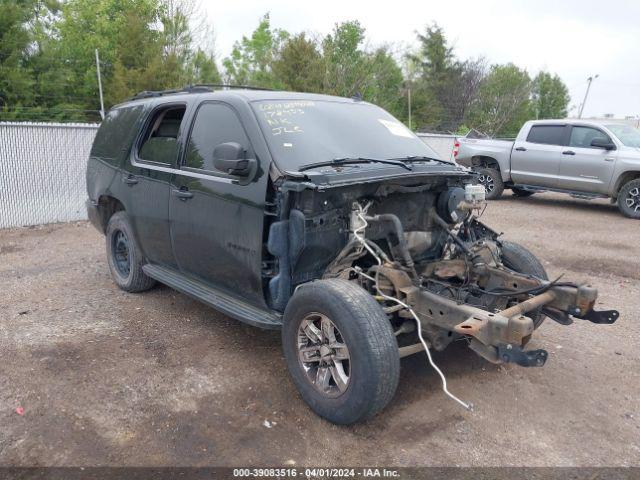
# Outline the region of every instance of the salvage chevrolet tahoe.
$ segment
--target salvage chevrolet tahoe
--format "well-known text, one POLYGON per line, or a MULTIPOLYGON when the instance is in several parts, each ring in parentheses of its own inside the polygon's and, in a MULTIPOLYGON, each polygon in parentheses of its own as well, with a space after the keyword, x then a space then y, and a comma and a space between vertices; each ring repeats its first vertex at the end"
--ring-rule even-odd
MULTIPOLYGON (((594 311, 597 289, 563 279, 549 280, 543 266, 526 248, 505 240, 479 220, 486 193, 471 171, 443 160, 392 115, 365 101, 308 94, 199 86, 171 92, 145 92, 110 110, 97 134, 87 167, 88 211, 92 223, 106 235, 107 261, 115 283, 126 292, 142 292, 158 281, 195 298, 239 320, 258 327, 281 329, 284 354, 291 376, 303 399, 316 413, 337 424, 355 423, 378 413, 393 397, 399 380, 400 358, 424 350, 435 369, 430 350, 441 351, 455 340, 465 340, 471 349, 490 362, 542 367, 547 358, 546 350, 525 350, 528 341, 546 317, 566 326, 576 318, 606 325, 618 319, 617 311, 594 311)), ((468 406, 447 390, 440 370, 445 393, 468 406)))

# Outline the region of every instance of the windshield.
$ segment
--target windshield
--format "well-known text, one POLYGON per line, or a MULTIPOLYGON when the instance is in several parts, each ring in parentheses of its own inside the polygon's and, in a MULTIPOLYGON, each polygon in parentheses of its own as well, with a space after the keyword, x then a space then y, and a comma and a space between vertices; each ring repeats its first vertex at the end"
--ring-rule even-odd
POLYGON ((640 131, 636 128, 627 125, 614 124, 605 126, 626 146, 640 148, 640 131))
POLYGON ((302 166, 345 158, 366 158, 381 159, 402 158, 410 156, 422 156, 439 158, 436 152, 429 147, 404 125, 384 110, 371 104, 327 101, 259 101, 252 104, 271 151, 280 169, 297 171, 302 166))

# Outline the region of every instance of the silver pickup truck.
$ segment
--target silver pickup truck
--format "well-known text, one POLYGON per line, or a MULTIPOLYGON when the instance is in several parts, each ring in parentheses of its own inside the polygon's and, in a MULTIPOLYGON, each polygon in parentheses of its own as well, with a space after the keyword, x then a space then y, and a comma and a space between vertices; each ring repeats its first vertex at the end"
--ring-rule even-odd
POLYGON ((523 197, 545 190, 567 193, 578 198, 609 198, 618 205, 621 212, 628 217, 640 219, 640 130, 624 124, 577 120, 542 120, 525 122, 515 141, 472 138, 460 138, 455 141, 454 153, 457 163, 475 170, 479 175, 479 180, 485 187, 489 199, 499 198, 505 188, 510 188, 514 195, 523 197))

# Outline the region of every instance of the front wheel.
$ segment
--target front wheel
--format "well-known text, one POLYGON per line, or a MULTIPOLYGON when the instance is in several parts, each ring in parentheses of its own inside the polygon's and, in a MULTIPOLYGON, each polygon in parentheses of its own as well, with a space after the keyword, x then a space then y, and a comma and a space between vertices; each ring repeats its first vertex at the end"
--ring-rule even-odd
POLYGON ((311 282, 298 288, 287 305, 284 315, 282 338, 284 354, 290 374, 303 399, 317 414, 336 424, 351 424, 372 417, 386 406, 392 398, 397 387, 400 367, 398 347, 390 322, 382 309, 370 294, 355 284, 341 279, 331 279, 311 282))
MULTIPOLYGON (((532 275, 544 280, 548 280, 548 275, 543 265, 534 254, 524 247, 516 243, 505 241, 501 241, 501 247, 502 261, 505 266, 516 272, 523 274, 532 275)), ((541 308, 532 311, 528 315, 533 321, 535 330, 540 327, 546 317, 541 312, 541 308)))
POLYGON ((475 171, 478 175, 478 182, 485 187, 486 195, 486 199, 491 200, 500 198, 504 190, 504 184, 500 173, 497 169, 491 168, 480 168, 475 171))
POLYGON ((625 216, 636 219, 640 219, 640 178, 626 183, 620 190, 618 194, 618 208, 625 216))

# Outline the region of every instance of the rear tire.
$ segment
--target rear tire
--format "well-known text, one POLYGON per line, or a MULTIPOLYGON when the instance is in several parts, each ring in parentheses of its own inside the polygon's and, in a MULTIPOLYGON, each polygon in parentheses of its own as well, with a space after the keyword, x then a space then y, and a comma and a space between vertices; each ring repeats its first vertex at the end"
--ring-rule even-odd
POLYGON ((523 197, 528 197, 534 194, 535 192, 522 189, 516 187, 512 187, 512 192, 514 196, 525 198, 523 197))
MULTIPOLYGON (((516 243, 505 241, 501 241, 502 260, 504 265, 514 271, 523 274, 533 275, 544 280, 548 280, 548 276, 546 270, 536 256, 526 248, 516 243)), ((533 320, 535 330, 541 325, 546 317, 541 312, 541 308, 528 313, 528 316, 533 320)))
POLYGON ((128 292, 141 292, 152 288, 156 282, 145 274, 142 269, 144 259, 141 251, 137 244, 126 211, 117 211, 108 221, 106 232, 106 250, 109 268, 113 279, 119 288, 128 292))
POLYGON ((640 178, 632 180, 623 185, 619 192, 617 201, 618 207, 622 214, 630 218, 636 219, 640 219, 640 178))
POLYGON ((497 169, 491 168, 480 168, 476 170, 478 177, 478 182, 485 187, 486 193, 486 199, 491 200, 500 198, 504 190, 504 184, 500 173, 497 169))
POLYGON ((394 396, 398 383, 400 366, 398 346, 389 319, 372 296, 354 283, 340 279, 317 280, 300 286, 290 300, 285 310, 282 332, 283 350, 290 374, 301 396, 314 412, 333 423, 346 425, 361 421, 373 416, 384 408, 394 396))

